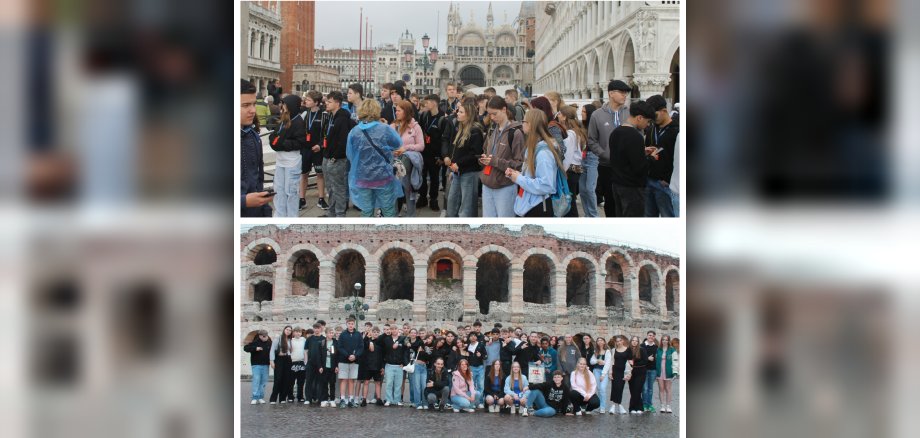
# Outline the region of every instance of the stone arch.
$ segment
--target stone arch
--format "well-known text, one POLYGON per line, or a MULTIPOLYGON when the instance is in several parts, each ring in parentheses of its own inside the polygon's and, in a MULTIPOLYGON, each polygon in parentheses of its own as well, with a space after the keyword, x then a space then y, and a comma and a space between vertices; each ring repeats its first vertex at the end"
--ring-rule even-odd
POLYGON ((626 309, 630 299, 630 292, 632 284, 631 275, 633 262, 628 253, 618 248, 607 250, 600 258, 598 262, 603 263, 606 275, 604 288, 605 292, 605 307, 626 309))
POLYGON ((479 303, 480 314, 489 314, 489 306, 491 301, 502 302, 510 302, 511 269, 513 257, 511 252, 506 248, 495 245, 488 245, 477 250, 472 257, 476 264, 475 298, 479 303))
POLYGON ((586 56, 579 57, 579 78, 578 87, 580 91, 584 91, 588 86, 588 81, 587 77, 588 73, 587 61, 586 56))
POLYGON ((636 267, 636 277, 638 282, 639 292, 639 300, 647 302, 660 307, 659 297, 661 285, 661 270, 655 263, 649 260, 643 260, 636 267))
POLYGON ((596 264, 588 254, 582 255, 571 255, 565 259, 569 262, 563 264, 566 268, 566 305, 571 306, 575 305, 580 306, 594 306, 595 298, 595 290, 596 264))
MULTIPOLYGON (((592 55, 590 57, 591 61, 589 61, 589 83, 593 86, 604 81, 601 76, 600 63, 601 53, 600 51, 603 46, 598 46, 591 51, 592 55)), ((607 88, 602 87, 603 91, 607 88)))
POLYGON ((486 82, 486 75, 482 68, 477 65, 470 64, 462 67, 458 71, 458 76, 463 83, 464 89, 470 85, 481 86, 485 86, 486 82))
POLYGON ((555 290, 555 276, 556 266, 551 259, 544 254, 537 253, 529 256, 523 261, 523 300, 525 303, 544 304, 552 304, 555 290))
POLYGON ((352 296, 355 282, 363 285, 358 295, 364 298, 367 287, 365 279, 367 262, 371 257, 368 251, 362 246, 349 243, 344 243, 330 251, 332 258, 332 270, 334 273, 334 297, 338 298, 352 296))
POLYGON ((256 256, 263 247, 268 246, 272 248, 278 254, 281 250, 281 245, 271 238, 263 237, 248 243, 241 253, 243 256, 242 262, 249 262, 253 263, 256 256))
POLYGON ((495 82, 499 85, 507 84, 514 80, 514 72, 512 68, 506 65, 499 65, 493 70, 492 77, 495 82))
POLYGON ((300 243, 291 248, 286 255, 285 260, 285 264, 291 276, 291 295, 295 296, 306 295, 312 292, 318 292, 319 286, 319 280, 320 264, 324 257, 323 253, 313 245, 300 243))
POLYGON ((679 269, 672 265, 670 265, 664 269, 665 275, 665 304, 667 312, 679 312, 680 292, 680 278, 679 269))
POLYGON ((414 301, 414 256, 415 252, 412 247, 401 242, 395 242, 379 251, 378 261, 380 268, 380 290, 379 301, 383 302, 392 299, 400 299, 414 301))
POLYGON ((427 260, 428 266, 427 276, 428 280, 434 280, 449 279, 462 281, 463 277, 463 265, 466 258, 466 253, 463 248, 451 242, 444 241, 436 243, 430 246, 422 255, 427 260), (451 264, 451 273, 449 277, 442 276, 443 270, 439 270, 439 263, 443 260, 448 260, 451 264))
POLYGON ((616 78, 616 72, 620 70, 616 67, 616 60, 614 46, 613 42, 608 40, 602 47, 604 55, 603 58, 603 66, 601 70, 603 77, 599 82, 608 82, 611 80, 616 78))
POLYGON ((635 73, 635 62, 636 58, 635 43, 635 39, 633 36, 631 31, 627 29, 624 33, 622 37, 621 51, 622 55, 618 70, 622 73, 620 75, 624 80, 635 73))

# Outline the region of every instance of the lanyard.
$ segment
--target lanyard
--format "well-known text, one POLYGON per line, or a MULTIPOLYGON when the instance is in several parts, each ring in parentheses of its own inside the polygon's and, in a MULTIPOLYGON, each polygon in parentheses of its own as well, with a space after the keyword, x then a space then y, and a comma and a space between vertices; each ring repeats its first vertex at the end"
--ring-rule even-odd
POLYGON ((493 138, 493 143, 492 148, 491 155, 494 155, 496 151, 498 141, 499 141, 501 135, 506 128, 511 123, 506 123, 497 133, 493 138))
POLYGON ((620 125, 619 111, 614 111, 608 106, 603 107, 605 110, 613 116, 615 120, 615 124, 618 126, 620 125))
POLYGON ((426 132, 429 132, 430 130, 434 125, 434 124, 438 122, 438 116, 435 116, 435 117, 429 125, 428 129, 426 129, 426 132))
POLYGON ((308 119, 309 121, 308 126, 308 130, 312 129, 312 126, 317 114, 321 111, 311 111, 309 116, 308 119))
POLYGON ((333 119, 329 121, 331 122, 330 123, 327 127, 326 137, 328 137, 334 124, 334 119, 333 119))
POLYGON ((657 147, 659 144, 659 136, 667 131, 670 127, 671 126, 666 127, 660 131, 659 130, 657 126, 654 128, 655 143, 657 147))

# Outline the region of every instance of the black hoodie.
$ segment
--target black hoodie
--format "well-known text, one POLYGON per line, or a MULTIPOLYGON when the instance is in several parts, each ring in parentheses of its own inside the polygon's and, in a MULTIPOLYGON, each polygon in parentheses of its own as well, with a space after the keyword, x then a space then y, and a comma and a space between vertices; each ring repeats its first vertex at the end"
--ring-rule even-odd
POLYGON ((283 99, 284 105, 288 108, 291 118, 290 126, 285 129, 283 124, 279 126, 277 130, 270 135, 269 142, 271 148, 276 151, 295 151, 299 152, 307 147, 305 121, 303 120, 299 111, 300 107, 300 98, 295 95, 288 95, 283 99))
POLYGON ((353 123, 347 110, 340 108, 332 117, 330 122, 323 126, 324 139, 326 146, 323 152, 324 158, 346 159, 346 154, 347 138, 353 126, 353 123))
MULTIPOLYGON (((452 141, 452 138, 444 156, 450 158, 452 163, 456 163, 460 174, 482 171, 477 157, 483 154, 484 136, 484 132, 482 127, 479 123, 475 123, 470 129, 470 133, 468 139, 462 144, 455 146, 452 141)), ((452 136, 456 136, 460 130, 459 125, 456 131, 452 136)))
POLYGON ((557 387, 554 381, 551 379, 546 382, 538 384, 530 384, 530 390, 539 390, 543 394, 547 404, 555 409, 557 414, 564 415, 571 403, 569 398, 570 388, 565 378, 560 387, 557 387))
POLYGON ((269 338, 263 341, 257 335, 252 342, 244 347, 244 351, 245 351, 251 354, 251 365, 269 365, 270 353, 272 342, 269 338), (256 351, 256 347, 261 347, 261 351, 256 351))

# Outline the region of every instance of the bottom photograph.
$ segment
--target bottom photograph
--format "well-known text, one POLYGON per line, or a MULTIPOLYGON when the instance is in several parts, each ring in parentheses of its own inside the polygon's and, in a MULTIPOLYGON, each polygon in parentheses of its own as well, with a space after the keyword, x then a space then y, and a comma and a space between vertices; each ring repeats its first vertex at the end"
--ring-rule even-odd
POLYGON ((240 419, 242 436, 293 436, 348 433, 372 436, 420 431, 458 437, 486 431, 509 433, 537 426, 543 434, 610 434, 641 430, 645 436, 680 436, 680 270, 682 245, 680 227, 636 225, 329 225, 243 225, 240 230, 240 419))

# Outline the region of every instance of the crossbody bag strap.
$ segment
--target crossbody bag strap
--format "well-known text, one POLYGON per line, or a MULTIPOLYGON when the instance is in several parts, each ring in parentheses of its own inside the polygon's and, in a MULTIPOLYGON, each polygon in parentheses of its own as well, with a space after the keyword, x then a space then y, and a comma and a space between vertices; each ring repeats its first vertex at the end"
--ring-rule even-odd
POLYGON ((362 129, 361 131, 371 144, 373 148, 386 162, 392 161, 388 158, 386 156, 377 146, 366 131, 362 129))

